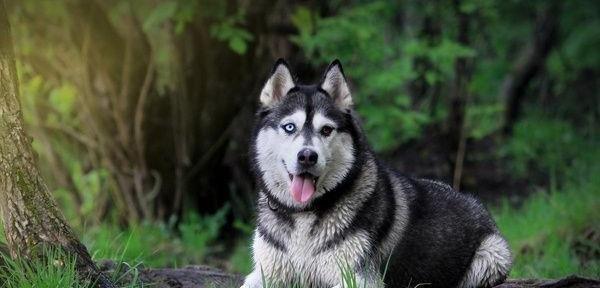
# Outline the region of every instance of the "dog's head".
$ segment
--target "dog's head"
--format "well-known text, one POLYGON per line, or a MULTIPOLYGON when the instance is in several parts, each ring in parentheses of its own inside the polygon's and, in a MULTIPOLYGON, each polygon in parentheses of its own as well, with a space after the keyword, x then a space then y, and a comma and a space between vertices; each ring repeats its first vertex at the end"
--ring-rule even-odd
POLYGON ((260 94, 261 108, 259 112, 252 153, 257 171, 264 187, 270 195, 286 206, 298 208, 306 207, 341 183, 355 164, 357 142, 354 122, 352 116, 352 97, 340 63, 336 60, 330 64, 319 83, 315 85, 296 85, 286 61, 278 60, 273 68, 270 76, 260 94))

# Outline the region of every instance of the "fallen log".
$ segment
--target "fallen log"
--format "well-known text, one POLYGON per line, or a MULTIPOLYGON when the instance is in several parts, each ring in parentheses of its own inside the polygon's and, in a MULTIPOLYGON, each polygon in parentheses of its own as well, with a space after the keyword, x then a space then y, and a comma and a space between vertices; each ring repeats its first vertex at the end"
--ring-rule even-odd
POLYGON ((560 279, 551 280, 545 279, 515 279, 507 280, 506 282, 493 288, 528 288, 532 287, 549 288, 565 288, 594 287, 600 287, 600 281, 597 279, 593 279, 580 277, 575 275, 573 275, 560 279))
MULTIPOLYGON (((140 269, 135 273, 125 273, 126 277, 122 277, 123 284, 127 284, 134 276, 145 284, 153 285, 150 287, 163 288, 236 288, 240 287, 243 281, 243 275, 229 273, 207 266, 187 266, 182 268, 144 268, 140 269)), ((572 275, 561 279, 511 279, 493 288, 569 288, 592 287, 600 287, 600 280, 580 277, 575 275, 572 275)), ((115 270, 115 264, 109 261, 99 265, 104 269, 111 270, 115 270)))

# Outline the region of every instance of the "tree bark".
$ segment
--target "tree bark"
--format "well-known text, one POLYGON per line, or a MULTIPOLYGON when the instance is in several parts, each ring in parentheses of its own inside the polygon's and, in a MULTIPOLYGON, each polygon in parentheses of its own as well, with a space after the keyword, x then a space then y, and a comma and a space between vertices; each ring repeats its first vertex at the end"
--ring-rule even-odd
POLYGON ((60 212, 37 168, 31 145, 31 140, 24 130, 19 98, 19 90, 11 35, 4 0, 0 0, 0 182, 0 210, 7 242, 10 253, 13 258, 21 257, 30 258, 39 256, 42 247, 59 247, 76 256, 78 270, 84 279, 96 280, 100 287, 115 287, 100 271, 92 260, 86 248, 80 243, 60 212))

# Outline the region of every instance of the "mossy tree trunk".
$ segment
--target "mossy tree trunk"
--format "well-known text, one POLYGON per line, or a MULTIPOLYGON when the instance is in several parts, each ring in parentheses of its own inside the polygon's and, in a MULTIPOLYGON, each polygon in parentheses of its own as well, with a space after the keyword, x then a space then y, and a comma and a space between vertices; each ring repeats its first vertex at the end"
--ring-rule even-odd
POLYGON ((114 287, 106 277, 101 273, 92 260, 86 248, 78 240, 58 208, 38 170, 32 149, 31 140, 24 130, 19 98, 19 92, 12 40, 4 0, 0 0, 0 210, 7 242, 12 258, 21 257, 29 258, 36 257, 43 247, 58 247, 76 256, 78 270, 81 276, 91 280, 96 280, 100 287, 114 287))

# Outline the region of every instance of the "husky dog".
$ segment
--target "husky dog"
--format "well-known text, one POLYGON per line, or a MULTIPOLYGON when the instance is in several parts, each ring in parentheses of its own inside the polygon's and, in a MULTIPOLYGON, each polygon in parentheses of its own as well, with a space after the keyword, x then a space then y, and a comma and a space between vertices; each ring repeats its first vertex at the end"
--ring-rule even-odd
POLYGON ((321 81, 316 85, 301 85, 296 83, 285 61, 280 59, 276 63, 260 95, 261 108, 258 112, 251 148, 251 158, 258 186, 257 221, 253 242, 254 271, 245 278, 244 288, 274 287, 272 283, 279 283, 280 287, 290 287, 298 282, 302 287, 345 288, 344 275, 354 277, 358 287, 413 287, 426 284, 430 287, 489 287, 503 281, 511 266, 511 254, 506 241, 500 234, 494 222, 482 204, 472 197, 455 191, 447 185, 434 181, 407 177, 391 169, 379 161, 367 142, 352 107, 353 100, 340 63, 337 59, 329 65, 321 81))

